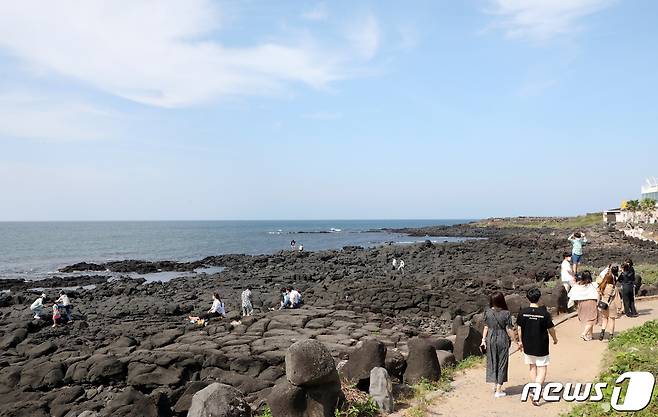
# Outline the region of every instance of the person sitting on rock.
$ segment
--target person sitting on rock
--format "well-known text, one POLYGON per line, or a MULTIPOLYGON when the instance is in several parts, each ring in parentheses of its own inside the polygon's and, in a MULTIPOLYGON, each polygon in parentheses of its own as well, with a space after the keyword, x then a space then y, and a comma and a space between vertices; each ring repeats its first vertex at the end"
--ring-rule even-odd
POLYGON ((71 311, 72 307, 68 296, 64 291, 60 291, 60 297, 55 301, 63 312, 65 313, 67 323, 71 323, 73 321, 72 318, 71 311))
POLYGON ((211 318, 218 317, 225 317, 226 313, 225 309, 225 305, 220 296, 216 291, 213 295, 213 301, 212 305, 208 311, 197 316, 189 316, 189 320, 192 322, 197 322, 200 320, 206 321, 211 318))
POLYGON ((62 320, 60 311, 59 307, 57 303, 54 303, 52 307, 52 318, 53 324, 52 326, 54 329, 57 325, 62 324, 62 320))
POLYGON ((291 308, 298 308, 301 306, 302 302, 302 296, 300 292, 296 289, 289 288, 289 294, 291 306, 291 308))
POLYGON ((303 244, 300 244, 299 247, 299 251, 300 253, 304 251, 304 247, 303 244))
POLYGON ((242 316, 251 316, 253 312, 253 306, 252 297, 251 286, 249 286, 242 292, 241 296, 242 316))
POLYGON ((282 288, 281 292, 282 300, 280 304, 279 310, 280 310, 293 307, 292 306, 292 305, 290 297, 290 290, 287 288, 282 288))
POLYGON ((398 266, 398 262, 396 258, 393 258, 392 265, 394 271, 396 270, 398 266))
POLYGON ((46 298, 46 294, 42 294, 31 304, 30 309, 33 314, 34 312, 34 319, 41 319, 40 315, 43 311, 44 307, 43 302, 46 298))
POLYGON ((399 266, 398 267, 398 271, 401 271, 402 274, 404 274, 404 270, 405 264, 403 260, 400 260, 399 266))

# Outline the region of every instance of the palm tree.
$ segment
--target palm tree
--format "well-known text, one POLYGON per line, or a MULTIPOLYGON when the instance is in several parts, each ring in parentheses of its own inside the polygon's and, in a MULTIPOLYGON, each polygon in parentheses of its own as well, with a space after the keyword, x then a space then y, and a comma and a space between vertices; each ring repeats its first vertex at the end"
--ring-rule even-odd
POLYGON ((632 223, 635 221, 637 212, 640 208, 640 202, 637 200, 628 200, 624 209, 630 212, 631 213, 630 222, 632 223))
POLYGON ((644 213, 646 223, 647 222, 648 223, 653 215, 655 210, 656 210, 656 200, 649 198, 645 198, 640 202, 639 206, 640 210, 644 213))

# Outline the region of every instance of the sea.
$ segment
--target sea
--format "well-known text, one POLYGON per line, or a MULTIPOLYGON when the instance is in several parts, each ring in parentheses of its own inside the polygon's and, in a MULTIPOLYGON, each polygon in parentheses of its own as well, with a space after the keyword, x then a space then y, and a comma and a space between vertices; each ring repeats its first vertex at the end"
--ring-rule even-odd
MULTIPOLYGON (((350 220, 256 221, 164 221, 80 222, 0 222, 0 278, 9 279, 36 280, 61 274, 57 273, 58 268, 82 261, 98 263, 124 259, 189 261, 216 255, 233 253, 248 254, 270 254, 282 250, 289 250, 291 240, 303 245, 305 250, 311 251, 340 248, 350 245, 370 247, 389 243, 403 245, 423 241, 428 237, 413 237, 384 230, 435 225, 451 225, 471 221, 467 219, 455 220, 431 220, 350 220)), ((149 280, 166 280, 181 273, 162 273, 149 280)), ((430 236, 434 242, 456 241, 461 239, 452 237, 430 236)), ((209 270, 195 272, 214 272, 209 270)))

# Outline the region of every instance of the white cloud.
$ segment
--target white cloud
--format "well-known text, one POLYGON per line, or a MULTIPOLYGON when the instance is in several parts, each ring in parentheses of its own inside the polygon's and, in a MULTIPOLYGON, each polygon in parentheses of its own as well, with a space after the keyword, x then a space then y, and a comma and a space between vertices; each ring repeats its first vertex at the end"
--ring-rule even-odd
POLYGON ((62 98, 52 98, 38 92, 6 92, 0 94, 0 137, 12 137, 34 139, 42 139, 62 142, 99 139, 105 138, 110 133, 109 120, 112 115, 104 111, 79 101, 62 98))
POLYGON ((615 0, 488 0, 490 5, 490 13, 500 17, 493 25, 502 29, 509 38, 522 38, 541 41, 578 30, 579 28, 578 20, 601 10, 611 4, 615 0))
POLYGON ((311 38, 286 42, 269 42, 240 47, 229 47, 211 38, 221 29, 221 15, 215 4, 208 0, 115 0, 111 2, 95 0, 80 1, 70 0, 50 1, 22 0, 0 2, 0 46, 31 67, 36 76, 53 75, 70 79, 109 93, 144 104, 167 107, 187 106, 226 96, 271 94, 292 83, 299 83, 318 88, 353 74, 351 67, 363 64, 363 59, 372 59, 379 46, 379 26, 374 16, 367 18, 362 28, 352 34, 353 45, 325 49, 311 38), (343 51, 358 50, 358 57, 343 51))
POLYGON ((315 21, 322 21, 328 19, 329 13, 326 4, 322 2, 317 4, 313 8, 306 11, 301 14, 301 17, 306 20, 315 21))
POLYGON ((365 18, 355 22, 353 26, 347 31, 347 36, 358 53, 365 59, 372 59, 376 54, 380 46, 381 40, 381 32, 379 23, 376 17, 369 13, 365 18))

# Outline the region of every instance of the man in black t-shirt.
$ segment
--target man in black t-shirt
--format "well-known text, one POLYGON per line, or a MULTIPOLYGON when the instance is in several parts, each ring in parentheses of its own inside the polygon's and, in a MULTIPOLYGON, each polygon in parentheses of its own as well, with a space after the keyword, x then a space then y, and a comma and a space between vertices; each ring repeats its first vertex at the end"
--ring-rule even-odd
MULTIPOLYGON (((551 316, 548 312, 545 306, 540 306, 537 304, 541 296, 541 291, 537 288, 531 288, 527 293, 527 297, 530 302, 530 306, 521 310, 518 315, 517 320, 518 330, 521 341, 520 348, 524 353, 524 357, 525 363, 529 365, 530 375, 531 380, 542 385, 546 379, 547 367, 550 362, 549 351, 549 333, 552 338, 555 345, 558 342, 551 316)), ((537 401, 533 401, 533 405, 539 405, 537 401)))

